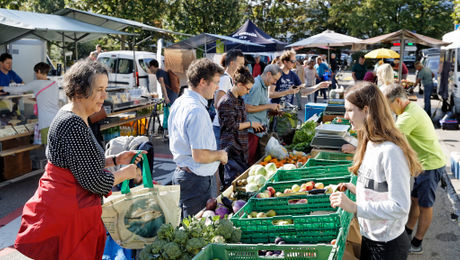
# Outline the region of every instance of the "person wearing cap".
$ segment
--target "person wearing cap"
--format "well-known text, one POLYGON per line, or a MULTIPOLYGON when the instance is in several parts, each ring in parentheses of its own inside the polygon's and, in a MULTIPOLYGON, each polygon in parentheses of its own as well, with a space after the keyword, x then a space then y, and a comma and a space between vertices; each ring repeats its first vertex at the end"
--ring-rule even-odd
POLYGON ((265 63, 260 60, 260 55, 255 55, 254 58, 255 58, 255 62, 253 66, 252 75, 254 78, 262 74, 266 65, 265 63))

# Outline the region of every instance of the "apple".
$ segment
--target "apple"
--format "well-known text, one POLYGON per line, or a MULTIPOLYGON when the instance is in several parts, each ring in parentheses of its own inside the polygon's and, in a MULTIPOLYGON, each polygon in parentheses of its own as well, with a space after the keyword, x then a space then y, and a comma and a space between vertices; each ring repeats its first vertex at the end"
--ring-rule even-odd
POLYGON ((308 200, 306 199, 301 199, 297 201, 296 204, 307 204, 308 202, 308 200))
POLYGON ((298 192, 300 190, 300 186, 298 184, 294 184, 291 189, 293 193, 294 192, 298 192))
POLYGON ((331 241, 331 245, 335 245, 336 243, 336 239, 334 239, 331 241))
POLYGON ((248 215, 252 218, 256 218, 258 213, 254 211, 252 212, 248 215))
POLYGON ((284 194, 291 193, 292 193, 292 190, 290 189, 285 189, 284 192, 284 194))
POLYGON ((314 184, 312 182, 308 182, 306 185, 306 191, 309 191, 313 189, 314 188, 314 184))
POLYGON ((315 186, 316 189, 324 189, 324 184, 322 183, 316 183, 315 186))
POLYGON ((267 191, 269 191, 272 197, 273 196, 277 193, 276 192, 275 189, 273 187, 269 186, 268 188, 267 186, 267 191))
POLYGON ((271 196, 269 192, 260 192, 262 193, 258 193, 256 197, 259 198, 263 199, 266 198, 270 198, 271 196))
POLYGON ((263 212, 259 212, 256 217, 257 218, 264 218, 268 216, 263 212))
POLYGON ((300 186, 300 190, 298 191, 302 192, 307 191, 307 184, 305 183, 300 186))
POLYGON ((266 214, 267 217, 272 217, 276 216, 276 212, 273 210, 269 210, 266 214))
POLYGON ((275 195, 275 197, 279 197, 282 196, 283 193, 279 192, 276 192, 275 195))

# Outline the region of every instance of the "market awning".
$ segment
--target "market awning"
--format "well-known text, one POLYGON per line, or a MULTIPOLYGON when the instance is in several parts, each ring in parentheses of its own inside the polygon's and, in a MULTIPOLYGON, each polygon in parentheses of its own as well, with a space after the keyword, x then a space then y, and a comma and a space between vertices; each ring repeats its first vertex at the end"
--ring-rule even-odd
POLYGON ((459 29, 450 32, 443 35, 442 39, 445 43, 446 42, 452 43, 447 46, 443 48, 446 49, 451 49, 460 48, 460 30, 459 29))
POLYGON ((354 43, 361 41, 361 39, 346 35, 335 32, 331 30, 326 30, 321 33, 312 36, 307 38, 288 45, 285 47, 302 47, 306 48, 321 47, 327 47, 332 46, 332 47, 352 45, 354 43))
POLYGON ((25 36, 39 38, 44 40, 53 41, 78 42, 83 42, 92 40, 101 37, 101 35, 111 34, 134 35, 131 34, 90 24, 67 17, 63 16, 22 11, 5 9, 0 8, 0 44, 6 44, 25 36))
POLYGON ((186 36, 192 36, 192 35, 159 28, 141 23, 136 21, 115 17, 90 12, 71 8, 65 8, 55 13, 58 15, 69 17, 81 21, 95 25, 114 30, 122 30, 128 27, 134 27, 139 28, 143 30, 164 33, 174 34, 186 36))
POLYGON ((167 48, 180 49, 196 49, 200 47, 201 46, 205 46, 205 50, 206 48, 207 50, 206 45, 213 43, 217 40, 221 40, 228 41, 239 44, 240 45, 248 45, 252 46, 263 47, 263 45, 252 43, 248 41, 236 39, 232 37, 226 36, 207 33, 202 33, 202 34, 194 36, 190 38, 171 45, 167 48))
POLYGON ((398 41, 402 39, 409 40, 415 43, 427 46, 438 47, 448 45, 446 42, 433 38, 419 34, 403 29, 398 31, 375 37, 363 40, 359 43, 364 44, 375 44, 383 42, 387 43, 389 42, 398 41))

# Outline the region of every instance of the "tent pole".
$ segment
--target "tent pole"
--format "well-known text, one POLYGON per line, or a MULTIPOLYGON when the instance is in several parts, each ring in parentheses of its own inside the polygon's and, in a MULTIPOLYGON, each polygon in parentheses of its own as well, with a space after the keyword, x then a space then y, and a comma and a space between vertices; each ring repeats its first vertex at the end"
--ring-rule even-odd
POLYGON ((328 64, 330 67, 330 47, 328 43, 328 64))
POLYGON ((404 36, 404 30, 403 30, 400 37, 400 61, 398 69, 398 79, 400 83, 402 79, 402 66, 404 54, 404 47, 405 43, 404 36))
POLYGON ((64 34, 65 33, 61 33, 62 37, 62 47, 63 63, 63 69, 65 73, 66 71, 66 64, 65 49, 64 34))

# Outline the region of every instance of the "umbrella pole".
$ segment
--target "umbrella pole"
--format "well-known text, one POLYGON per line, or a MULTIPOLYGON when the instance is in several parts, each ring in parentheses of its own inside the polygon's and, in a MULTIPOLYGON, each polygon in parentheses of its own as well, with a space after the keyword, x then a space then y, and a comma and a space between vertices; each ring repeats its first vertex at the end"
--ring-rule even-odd
POLYGON ((330 47, 328 43, 328 64, 330 67, 330 47))
POLYGON ((62 48, 63 64, 63 69, 65 73, 66 71, 66 61, 65 52, 64 37, 64 33, 61 33, 62 37, 62 48))

